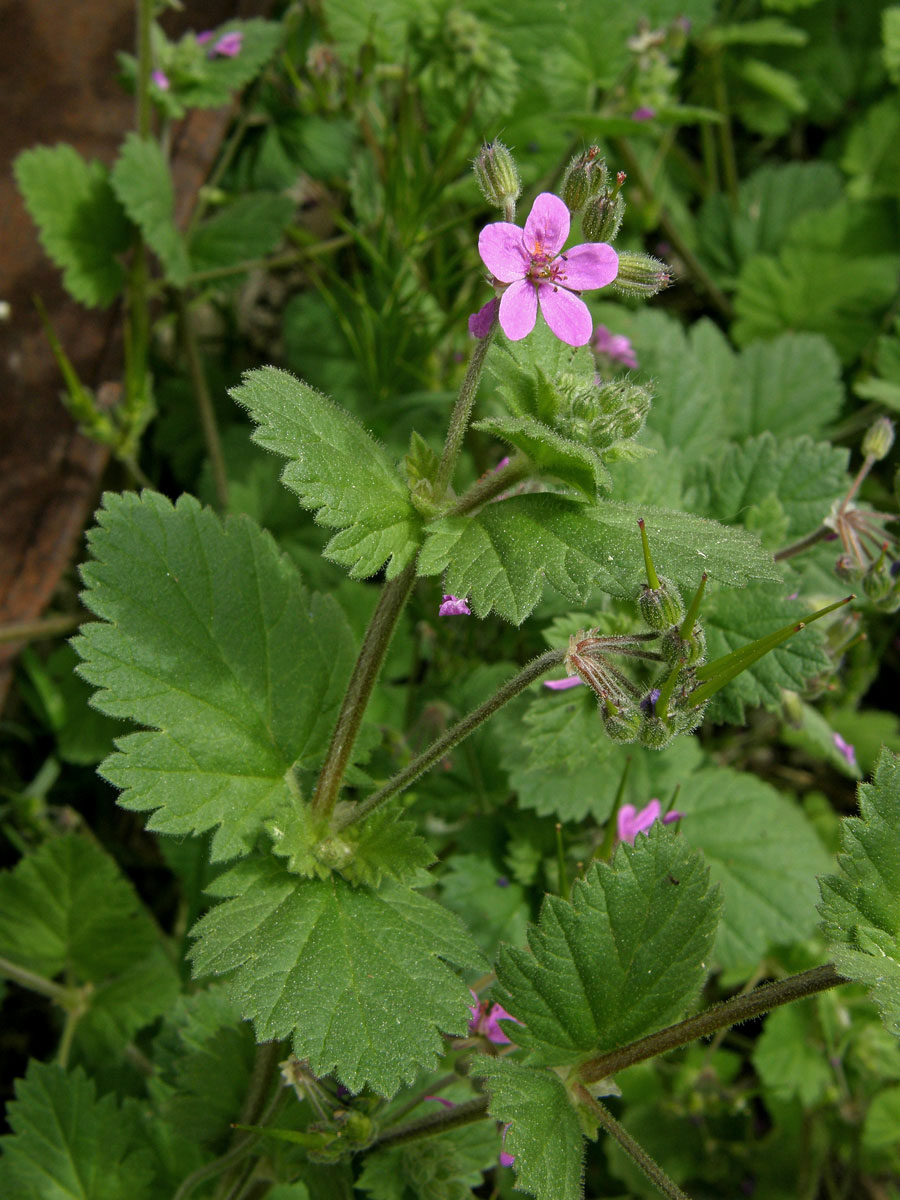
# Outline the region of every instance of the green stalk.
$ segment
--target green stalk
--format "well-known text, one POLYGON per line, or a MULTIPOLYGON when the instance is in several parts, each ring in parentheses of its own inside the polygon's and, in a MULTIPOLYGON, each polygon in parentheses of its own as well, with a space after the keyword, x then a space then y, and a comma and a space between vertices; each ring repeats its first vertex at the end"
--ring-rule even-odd
POLYGON ((617 816, 623 800, 627 781, 633 760, 630 754, 626 760, 612 808, 604 829, 603 839, 592 858, 605 862, 611 858, 617 830, 617 816))
POLYGON ((404 790, 498 710, 547 671, 560 664, 565 656, 565 651, 560 649, 549 651, 535 659, 499 689, 495 694, 453 726, 376 792, 350 810, 333 824, 336 832, 364 819, 376 808, 404 790))
POLYGON ((488 1096, 481 1096, 469 1101, 458 1105, 452 1109, 446 1109, 400 1126, 388 1129, 381 1133, 367 1149, 367 1152, 425 1137, 439 1135, 450 1129, 456 1128, 487 1118, 488 1096))
POLYGON ((204 369, 195 330, 193 326, 185 293, 178 291, 176 302, 184 352, 199 414, 206 447, 210 458, 218 507, 223 512, 227 511, 229 497, 227 472, 213 404, 204 369))
POLYGON ((71 1008, 76 995, 75 990, 47 979, 5 958, 0 957, 0 973, 21 986, 49 998, 64 1008, 71 1008))
POLYGON ((320 817, 329 817, 333 811, 369 698, 374 687, 398 619, 415 581, 416 565, 414 561, 397 577, 385 585, 366 632, 332 737, 311 804, 312 812, 320 817))
POLYGON ((625 1152, 646 1176, 668 1200, 689 1200, 685 1193, 668 1177, 656 1161, 639 1145, 601 1102, 593 1097, 582 1085, 577 1090, 578 1098, 593 1114, 601 1125, 619 1144, 625 1152))
POLYGON ((484 362, 498 324, 496 318, 488 335, 477 342, 451 416, 448 432, 435 482, 435 494, 440 497, 449 487, 472 411, 484 362))
POLYGON ((88 619, 86 615, 75 616, 71 615, 58 615, 32 621, 22 621, 0 626, 0 645, 14 642, 38 640, 72 632, 88 619))
POLYGON ((153 0, 137 0, 137 68, 136 91, 136 112, 135 117, 137 133, 143 138, 150 136, 152 123, 152 105, 150 95, 150 88, 152 65, 151 57, 152 51, 151 36, 153 9, 153 0))
POLYGON ((717 1031, 754 1018, 782 1005, 802 999, 847 982, 830 963, 778 981, 769 983, 715 1005, 703 1012, 658 1032, 599 1056, 583 1065, 578 1072, 581 1081, 587 1084, 601 1080, 631 1066, 713 1034, 717 1031))
POLYGON ((639 518, 638 523, 642 540, 643 553, 648 584, 652 590, 657 591, 660 589, 660 583, 653 564, 643 518, 639 518))

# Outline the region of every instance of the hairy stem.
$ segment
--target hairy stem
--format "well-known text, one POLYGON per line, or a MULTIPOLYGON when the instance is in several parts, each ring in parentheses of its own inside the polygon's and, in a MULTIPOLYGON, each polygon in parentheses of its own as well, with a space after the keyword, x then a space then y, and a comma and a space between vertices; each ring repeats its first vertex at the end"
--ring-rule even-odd
POLYGON ((471 512, 499 496, 528 475, 533 467, 530 460, 524 453, 515 453, 506 466, 489 472, 473 484, 447 511, 444 516, 459 516, 471 512))
POLYGON ((452 413, 447 436, 435 481, 435 492, 439 497, 450 485, 474 403, 481 374, 486 356, 496 330, 497 324, 496 318, 488 334, 477 342, 452 413))
POLYGON ((415 581, 416 567, 414 561, 397 577, 385 585, 366 632, 332 737, 311 805, 313 812, 321 816, 330 816, 336 802, 342 781, 362 720, 367 703, 375 684, 398 619, 415 581))
POLYGON ((340 830, 365 818, 376 808, 405 789, 498 710, 547 671, 560 664, 565 656, 565 651, 560 649, 549 651, 535 659, 505 684, 491 697, 459 721, 398 773, 381 788, 351 810, 335 826, 340 830))
POLYGON ((86 619, 86 615, 56 615, 37 620, 11 623, 0 627, 0 645, 20 641, 24 642, 49 638, 68 633, 79 627, 86 619))
POLYGON ((381 1133, 368 1148, 369 1151, 444 1133, 449 1130, 487 1118, 488 1096, 481 1096, 469 1101, 458 1105, 452 1109, 442 1109, 435 1113, 403 1125, 388 1129, 381 1133))
POLYGON ((663 1195, 671 1200, 689 1200, 686 1195, 665 1173, 662 1169, 631 1136, 602 1103, 592 1096, 581 1086, 578 1090, 579 1099, 594 1114, 601 1125, 619 1144, 625 1152, 663 1195))
POLYGON ((0 973, 23 987, 47 997, 64 1007, 69 1007, 74 997, 73 989, 47 979, 5 958, 0 957, 0 973))
POLYGON ((213 405, 186 297, 183 292, 178 292, 176 301, 183 346, 189 374, 197 405, 204 437, 211 464, 218 507, 224 512, 228 505, 228 481, 224 457, 213 405))
POLYGON ((819 529, 778 551, 773 555, 774 561, 783 561, 799 554, 810 548, 814 545, 828 538, 834 532, 828 527, 822 525, 819 529))
MULTIPOLYGON (((184 1179, 173 1196, 173 1200, 186 1200, 201 1184, 242 1161, 253 1149, 263 1135, 255 1132, 247 1134, 245 1139, 233 1146, 218 1158, 197 1168, 184 1179)), ((288 1089, 278 1089, 257 1123, 261 1126, 267 1126, 288 1097, 288 1089)))
POLYGON ((646 1060, 767 1012, 777 1007, 815 994, 847 982, 830 963, 759 987, 750 992, 736 996, 686 1020, 600 1056, 584 1065, 578 1072, 584 1083, 596 1082, 627 1067, 646 1060))
POLYGON ((151 56, 151 34, 153 7, 153 0, 137 0, 137 64, 135 124, 138 134, 143 138, 149 137, 151 131, 152 107, 150 97, 150 81, 152 65, 151 56))

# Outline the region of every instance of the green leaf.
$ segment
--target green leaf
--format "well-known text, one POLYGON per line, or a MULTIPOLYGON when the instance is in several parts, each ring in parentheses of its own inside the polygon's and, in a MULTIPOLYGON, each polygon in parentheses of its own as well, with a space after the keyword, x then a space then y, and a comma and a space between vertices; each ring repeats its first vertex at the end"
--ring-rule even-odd
MULTIPOLYGON (((832 664, 824 648, 824 636, 819 626, 809 626, 766 654, 730 682, 713 700, 709 714, 714 720, 743 725, 747 706, 754 707, 762 705, 770 711, 781 710, 783 689, 802 691, 816 676, 831 671, 832 664)), ((707 639, 708 660, 712 661, 784 626, 792 620, 802 621, 810 610, 809 606, 785 595, 787 586, 752 585, 742 590, 716 591, 708 590, 704 599, 701 616, 707 639)))
POLYGON ((79 1021, 75 1031, 73 1046, 80 1060, 95 1066, 105 1065, 112 1055, 121 1054, 137 1032, 149 1025, 168 1010, 175 1001, 181 989, 181 981, 174 963, 161 946, 157 946, 147 957, 135 962, 116 975, 107 977, 96 983, 90 994, 88 1010, 79 1021))
POLYGON ((502 1059, 483 1056, 475 1061, 470 1074, 485 1079, 490 1098, 489 1113, 508 1126, 505 1142, 506 1151, 515 1156, 516 1190, 527 1191, 539 1200, 581 1200, 584 1145, 580 1122, 561 1080, 551 1072, 533 1069, 502 1059))
POLYGON ((401 1082, 410 1082, 419 1066, 433 1067, 443 1048, 438 1029, 457 1035, 466 1034, 471 996, 462 982, 440 959, 446 959, 466 967, 481 968, 485 961, 461 923, 444 908, 406 888, 390 883, 377 892, 354 888, 335 875, 327 881, 297 878, 272 859, 246 859, 214 881, 213 894, 225 900, 196 924, 192 934, 199 940, 192 953, 196 974, 230 974, 230 992, 245 1018, 253 1021, 260 1042, 293 1035, 295 1051, 319 1076, 333 1072, 355 1093, 367 1085, 384 1095, 394 1094, 401 1082))
POLYGON ((728 433, 739 440, 768 432, 780 438, 815 434, 824 429, 839 415, 844 399, 840 362, 830 343, 820 334, 788 333, 767 342, 755 342, 746 347, 737 359, 734 386, 726 404, 728 433))
POLYGON ((199 226, 189 242, 189 252, 194 271, 200 271, 238 264, 268 255, 278 247, 285 230, 292 220, 295 205, 290 196, 262 192, 241 195, 210 219, 199 226))
POLYGON ((900 83, 900 6, 889 6, 882 11, 882 18, 883 60, 891 81, 896 84, 900 83))
POLYGON ((107 976, 121 973, 148 956, 156 947, 157 937, 153 924, 128 881, 121 874, 115 862, 93 842, 73 834, 46 841, 9 871, 0 874, 0 954, 49 979, 63 972, 71 973, 78 983, 101 981, 107 976))
POLYGON ((229 20, 214 30, 214 42, 228 32, 239 32, 243 34, 240 53, 233 57, 219 56, 205 60, 203 77, 177 82, 177 97, 184 106, 190 108, 221 107, 231 102, 234 93, 252 81, 277 50, 283 38, 282 23, 255 18, 248 20, 229 20))
POLYGON ((501 939, 516 945, 524 944, 528 919, 528 906, 524 889, 518 884, 503 880, 501 873, 490 859, 480 854, 457 854, 450 860, 447 871, 440 878, 440 899, 462 919, 474 938, 490 957, 494 956, 501 939))
POLYGON ((895 198, 900 194, 900 167, 894 152, 900 132, 900 108, 896 96, 891 96, 871 106, 851 128, 841 160, 841 167, 852 177, 847 188, 848 195, 858 200, 886 197, 895 198))
POLYGON ((562 436, 540 421, 525 418, 499 417, 486 419, 475 423, 474 428, 493 434, 528 455, 540 471, 571 485, 591 499, 595 499, 601 491, 609 490, 609 476, 599 455, 590 449, 562 436))
POLYGON ((55 147, 40 146, 25 151, 16 158, 14 165, 15 177, 29 213, 38 226, 41 244, 54 263, 62 269, 64 286, 75 299, 88 306, 107 306, 122 290, 125 274, 117 256, 127 250, 131 236, 131 227, 110 185, 108 169, 98 161, 86 162, 72 146, 61 144, 55 147))
POLYGON ((190 497, 182 497, 175 507, 156 493, 107 495, 88 539, 94 560, 83 567, 86 606, 103 619, 86 625, 74 645, 83 660, 80 673, 100 690, 93 701, 107 715, 129 718, 153 731, 127 735, 101 769, 106 779, 124 790, 119 803, 133 810, 154 810, 147 828, 171 834, 198 833, 215 828, 213 859, 223 859, 247 852, 264 824, 285 804, 290 792, 284 775, 292 765, 311 770, 323 755, 353 658, 352 638, 344 616, 332 598, 306 594, 292 565, 247 517, 230 518, 224 523, 190 497))
POLYGON ((804 437, 778 441, 770 434, 764 434, 740 446, 726 446, 716 459, 697 466, 694 482, 699 494, 692 509, 724 523, 746 520, 751 511, 774 496, 788 520, 786 532, 796 538, 818 527, 847 485, 848 450, 804 437))
POLYGON ((327 544, 324 554, 349 569, 352 578, 368 578, 387 563, 387 579, 395 578, 413 558, 419 545, 419 518, 410 502, 406 486, 385 452, 350 414, 287 372, 268 367, 245 373, 243 385, 231 390, 232 397, 249 411, 258 428, 252 437, 257 443, 289 459, 282 477, 286 485, 298 494, 304 507, 314 510, 319 523, 341 530, 327 544))
POLYGON ((485 507, 473 517, 449 517, 431 524, 419 561, 419 574, 430 575, 446 572, 445 589, 453 594, 467 596, 477 616, 484 617, 494 610, 503 618, 519 625, 532 610, 542 595, 544 580, 572 602, 584 603, 595 585, 621 598, 634 599, 645 571, 636 519, 643 515, 658 568, 674 580, 695 588, 702 572, 731 585, 744 584, 748 578, 777 578, 777 571, 756 540, 742 530, 730 529, 691 515, 643 506, 608 503, 591 506, 548 493, 516 496, 485 507))
POLYGON ((525 1026, 516 1030, 516 1043, 530 1051, 530 1060, 548 1065, 571 1065, 645 1035, 678 1018, 696 994, 706 973, 705 960, 714 940, 721 902, 719 888, 712 886, 703 859, 659 823, 633 846, 621 843, 611 866, 596 864, 573 887, 571 904, 555 896, 544 897, 539 924, 529 934, 530 952, 503 947, 497 970, 500 1003, 525 1026))
POLYGON ((822 1101, 834 1081, 834 1073, 816 1018, 817 1008, 814 1000, 800 1004, 795 1003, 779 1009, 767 1016, 762 1034, 755 1044, 752 1056, 753 1065, 768 1092, 781 1100, 799 1099, 805 1109, 810 1109, 822 1101))
POLYGON ((356 1183, 357 1189, 379 1200, 472 1200, 472 1189, 483 1183, 483 1172, 496 1162, 499 1151, 499 1139, 494 1124, 484 1122, 448 1131, 442 1135, 366 1154, 363 1170, 356 1183))
POLYGON ((837 874, 820 880, 822 924, 836 968, 849 978, 867 985, 888 1029, 900 1037, 900 757, 885 749, 879 758, 872 783, 858 786, 860 817, 843 820, 837 874))
POLYGON ((140 228, 145 241, 158 257, 164 269, 167 280, 177 286, 183 286, 190 274, 190 263, 185 245, 175 222, 175 193, 169 167, 159 143, 132 132, 126 138, 111 174, 113 190, 130 218, 140 228))
POLYGON ((4 1154, 0 1162, 0 1190, 6 1200, 121 1200, 125 1195, 132 1200, 142 1200, 149 1195, 152 1178, 149 1152, 140 1148, 136 1127, 122 1116, 112 1095, 96 1100, 95 1085, 79 1068, 68 1075, 56 1066, 31 1061, 26 1077, 15 1082, 16 1098, 9 1106, 8 1117, 13 1134, 0 1139, 4 1154))
POLYGON ((677 808, 686 815, 680 824, 681 836, 688 845, 702 850, 712 879, 721 886, 724 905, 714 952, 715 960, 725 968, 753 966, 777 944, 792 944, 811 935, 815 929, 816 875, 827 871, 831 860, 798 805, 752 775, 719 767, 707 767, 686 781, 677 799, 677 808))

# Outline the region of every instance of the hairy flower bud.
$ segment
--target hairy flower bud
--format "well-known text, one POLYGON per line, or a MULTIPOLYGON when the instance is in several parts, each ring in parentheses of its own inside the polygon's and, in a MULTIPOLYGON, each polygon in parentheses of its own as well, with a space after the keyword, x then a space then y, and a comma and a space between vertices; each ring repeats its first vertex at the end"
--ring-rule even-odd
POLYGON ((619 254, 617 275, 613 286, 623 294, 643 298, 647 298, 657 294, 672 282, 672 271, 666 264, 647 254, 624 252, 619 254))
POLYGON ((685 611, 682 599, 674 584, 660 576, 657 581, 660 586, 652 587, 648 584, 643 584, 638 599, 638 604, 642 618, 649 628, 662 631, 678 625, 684 616, 685 611))
POLYGON ((862 443, 862 452, 865 457, 874 461, 880 461, 886 457, 892 447, 895 435, 893 422, 887 416, 882 416, 871 425, 864 436, 862 443))
POLYGON ((647 748, 661 750, 670 744, 675 735, 675 729, 656 715, 649 715, 644 717, 640 732, 640 743, 647 748))
POLYGON ((644 718, 638 710, 619 708, 612 705, 605 706, 601 703, 600 708, 601 717, 607 734, 613 742, 623 744, 635 742, 640 735, 644 718))
POLYGON ((521 191, 521 184, 515 162, 509 150, 500 141, 496 140, 490 143, 485 143, 473 163, 473 168, 480 188, 487 201, 498 208, 503 209, 515 203, 521 191))
MULTIPOLYGON (((563 180, 560 193, 571 213, 578 213, 602 189, 607 187, 608 173, 605 161, 600 154, 599 146, 592 145, 588 150, 573 157, 566 170, 563 180)), ((591 241, 604 241, 608 239, 590 238, 591 241)))
POLYGON ((569 381, 565 376, 556 381, 562 400, 554 425, 563 435, 601 451, 615 442, 633 437, 642 429, 651 405, 652 395, 647 387, 625 380, 618 380, 598 385, 593 383, 587 385, 578 380, 569 381))
POLYGON ((696 666, 704 660, 706 651, 706 642, 705 633, 700 623, 696 622, 691 633, 687 637, 683 637, 679 627, 675 625, 664 633, 660 645, 661 651, 669 665, 696 666))
POLYGON ((605 189, 589 204, 584 213, 582 220, 583 235, 587 241, 611 243, 618 234, 625 212, 625 202, 620 190, 605 189))

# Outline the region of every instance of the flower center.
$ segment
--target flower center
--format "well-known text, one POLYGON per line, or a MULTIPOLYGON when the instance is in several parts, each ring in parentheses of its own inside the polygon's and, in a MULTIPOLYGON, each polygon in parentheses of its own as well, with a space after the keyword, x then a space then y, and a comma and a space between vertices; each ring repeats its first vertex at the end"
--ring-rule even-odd
POLYGON ((530 265, 527 272, 527 277, 535 284, 543 280, 548 280, 554 283, 561 282, 565 279, 565 256, 554 257, 551 253, 545 250, 542 242, 537 240, 533 244, 530 254, 530 265))

